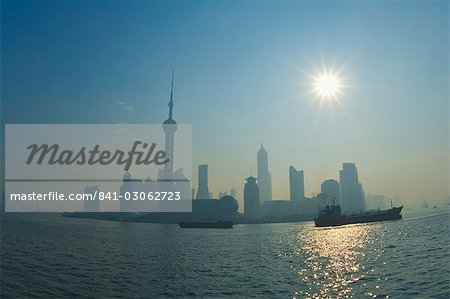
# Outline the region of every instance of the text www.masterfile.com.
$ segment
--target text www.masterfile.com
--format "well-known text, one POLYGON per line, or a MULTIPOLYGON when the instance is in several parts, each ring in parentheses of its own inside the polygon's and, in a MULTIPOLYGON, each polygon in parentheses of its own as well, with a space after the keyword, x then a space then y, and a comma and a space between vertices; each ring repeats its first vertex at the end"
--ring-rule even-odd
POLYGON ((172 201, 177 201, 181 199, 180 192, 126 192, 122 193, 114 192, 106 192, 96 191, 93 193, 72 193, 66 194, 61 192, 51 191, 52 192, 40 193, 35 192, 27 193, 10 193, 10 201, 31 201, 35 200, 40 201, 97 201, 95 200, 104 201, 115 201, 123 199, 136 201, 139 200, 150 200, 159 201, 163 200, 172 201))

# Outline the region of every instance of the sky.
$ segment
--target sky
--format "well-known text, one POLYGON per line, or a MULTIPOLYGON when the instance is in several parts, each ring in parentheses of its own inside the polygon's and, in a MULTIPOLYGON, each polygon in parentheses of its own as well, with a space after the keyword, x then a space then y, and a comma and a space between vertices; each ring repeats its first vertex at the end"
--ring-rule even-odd
MULTIPOLYGON (((449 1, 290 1, 206 2, 126 1, 1 1, 1 39, 2 123, 160 123, 167 118, 171 71, 175 69, 174 118, 180 124, 193 124, 193 165, 209 164, 209 188, 214 195, 235 185, 241 206, 244 178, 256 173, 256 153, 262 142, 268 153, 274 199, 289 199, 288 168, 291 164, 305 172, 306 196, 320 192, 320 185, 325 179, 338 178, 343 162, 354 162, 366 193, 379 194, 400 199, 407 205, 418 205, 424 200, 435 202, 449 196, 449 1), (322 101, 312 90, 313 78, 324 72, 336 73, 343 85, 337 101, 322 101)), ((197 186, 197 168, 193 167, 193 188, 197 186)))

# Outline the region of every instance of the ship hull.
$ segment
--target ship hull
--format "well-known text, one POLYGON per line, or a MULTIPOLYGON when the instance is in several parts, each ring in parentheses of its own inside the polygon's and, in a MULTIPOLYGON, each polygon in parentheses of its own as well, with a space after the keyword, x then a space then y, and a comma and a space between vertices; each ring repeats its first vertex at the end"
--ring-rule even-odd
POLYGON ((323 216, 319 217, 314 220, 316 226, 321 227, 338 226, 350 224, 375 222, 393 220, 397 220, 402 219, 401 211, 403 207, 395 207, 385 211, 371 212, 359 214, 347 215, 349 216, 341 215, 335 215, 323 216))

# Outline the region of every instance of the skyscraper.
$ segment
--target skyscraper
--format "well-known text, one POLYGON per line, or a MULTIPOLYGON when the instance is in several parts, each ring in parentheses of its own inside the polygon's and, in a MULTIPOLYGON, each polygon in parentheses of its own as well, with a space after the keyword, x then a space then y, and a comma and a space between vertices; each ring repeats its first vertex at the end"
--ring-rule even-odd
POLYGON ((257 153, 257 163, 258 183, 260 195, 260 202, 271 201, 272 199, 271 180, 271 176, 268 169, 268 154, 261 143, 261 147, 257 153))
POLYGON ((365 210, 364 194, 362 186, 358 180, 358 176, 356 167, 354 163, 343 163, 343 168, 340 172, 340 187, 341 207, 343 212, 348 214, 353 213, 358 213, 365 210))
POLYGON ((170 100, 168 105, 169 107, 169 115, 168 119, 163 122, 163 129, 165 133, 165 148, 166 158, 170 160, 166 163, 164 165, 163 177, 162 180, 169 180, 169 181, 173 180, 173 160, 174 138, 174 134, 177 129, 177 125, 176 121, 172 118, 173 108, 173 91, 174 75, 174 71, 172 71, 171 91, 170 96, 170 100))
POLYGON ((209 199, 210 195, 208 187, 208 165, 204 164, 200 165, 199 164, 198 181, 198 190, 197 194, 196 199, 209 199))
POLYGON ((296 168, 291 165, 289 168, 289 172, 290 194, 290 200, 293 201, 299 201, 303 199, 304 199, 304 175, 303 170, 296 170, 296 168))
POLYGON ((252 176, 251 176, 246 179, 246 181, 244 189, 244 213, 247 217, 251 218, 255 218, 258 217, 259 213, 260 201, 259 195, 260 195, 258 186, 256 183, 256 178, 252 176))
POLYGON ((329 205, 333 204, 340 205, 340 191, 339 184, 336 180, 332 179, 329 179, 324 181, 321 185, 321 192, 324 199, 325 200, 324 205, 329 205))

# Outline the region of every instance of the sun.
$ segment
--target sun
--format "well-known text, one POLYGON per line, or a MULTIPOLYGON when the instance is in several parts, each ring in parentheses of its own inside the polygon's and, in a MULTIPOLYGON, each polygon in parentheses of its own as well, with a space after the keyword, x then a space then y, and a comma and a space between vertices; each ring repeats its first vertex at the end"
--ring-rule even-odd
POLYGON ((337 96, 340 91, 341 85, 339 78, 335 74, 331 73, 325 73, 321 74, 315 78, 314 86, 314 90, 321 98, 322 99, 337 99, 337 96))

